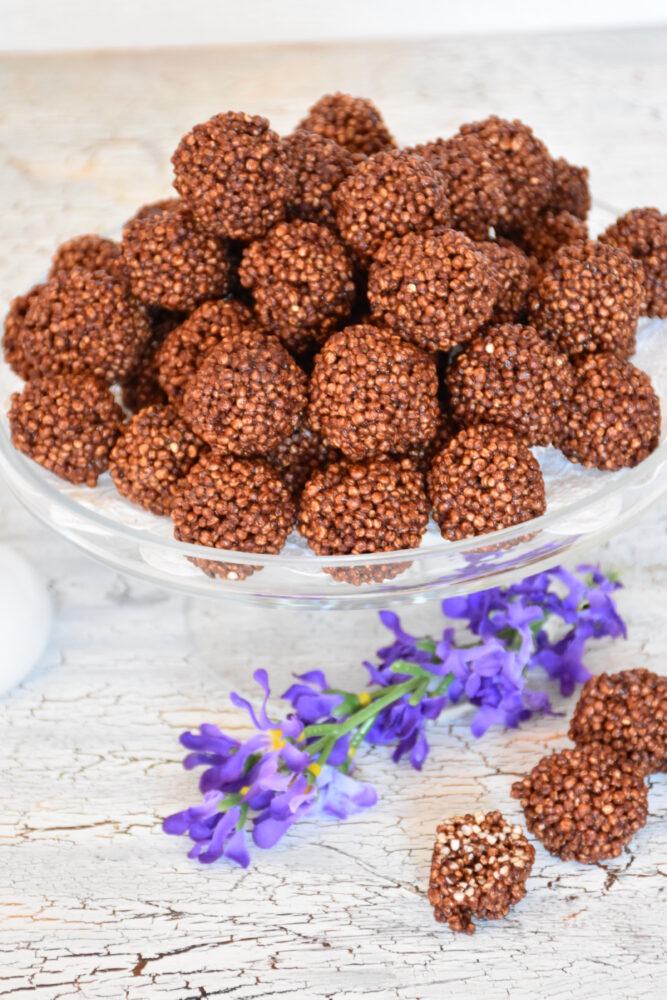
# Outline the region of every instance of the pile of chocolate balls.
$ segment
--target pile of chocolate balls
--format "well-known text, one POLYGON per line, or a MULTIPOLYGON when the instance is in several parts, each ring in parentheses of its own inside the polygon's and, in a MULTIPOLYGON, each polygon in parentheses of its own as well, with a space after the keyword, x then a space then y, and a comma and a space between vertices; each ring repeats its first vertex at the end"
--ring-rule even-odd
MULTIPOLYGON (((659 443, 660 407, 649 377, 631 364, 638 316, 667 316, 667 217, 654 208, 631 210, 596 240, 589 239, 585 220, 590 204, 587 170, 554 158, 526 124, 496 118, 463 125, 455 136, 400 149, 371 101, 338 93, 321 98, 289 137, 279 137, 263 117, 231 112, 215 116, 183 136, 172 158, 178 197, 142 207, 125 225, 120 243, 94 235, 78 236, 56 250, 47 280, 11 302, 2 342, 6 361, 27 383, 12 399, 9 417, 14 446, 65 480, 93 487, 108 468, 120 494, 158 515, 169 515, 178 540, 242 552, 279 553, 295 526, 317 555, 361 554, 418 547, 431 512, 447 540, 481 535, 531 519, 545 511, 544 482, 531 446, 553 444, 571 461, 611 471, 642 462, 659 443)), ((209 574, 237 576, 253 569, 202 560, 209 574)))

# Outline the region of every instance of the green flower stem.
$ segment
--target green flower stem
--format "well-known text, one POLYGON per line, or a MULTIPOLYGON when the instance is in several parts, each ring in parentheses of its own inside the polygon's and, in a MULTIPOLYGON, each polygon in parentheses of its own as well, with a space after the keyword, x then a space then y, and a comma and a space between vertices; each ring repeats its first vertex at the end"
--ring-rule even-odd
MULTIPOLYGON (((381 693, 367 705, 352 714, 346 719, 340 723, 331 723, 315 724, 305 727, 304 732, 306 738, 328 736, 334 735, 338 739, 355 729, 368 720, 373 718, 384 708, 405 695, 413 692, 422 679, 414 677, 402 683, 381 689, 381 693)), ((312 745, 307 749, 312 753, 312 745)))

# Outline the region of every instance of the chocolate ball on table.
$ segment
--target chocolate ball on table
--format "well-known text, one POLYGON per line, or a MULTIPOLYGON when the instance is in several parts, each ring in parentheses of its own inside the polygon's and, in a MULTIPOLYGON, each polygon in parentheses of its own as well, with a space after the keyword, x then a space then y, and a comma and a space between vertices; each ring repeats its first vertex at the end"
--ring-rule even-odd
MULTIPOLYGON (((191 544, 248 552, 277 554, 281 551, 294 524, 295 508, 289 492, 275 471, 261 458, 243 459, 210 452, 201 458, 176 485, 170 513, 174 524, 175 538, 191 544)), ((193 560, 208 576, 242 580, 261 567, 243 563, 219 562, 215 560, 197 558, 193 560)))
POLYGON ((184 136, 172 157, 175 175, 174 185, 204 230, 215 235, 233 240, 252 240, 262 236, 275 224, 285 218, 288 204, 294 199, 295 181, 279 136, 271 130, 265 117, 229 112, 214 116, 184 136))
POLYGON ((61 478, 77 485, 96 486, 98 478, 108 467, 110 453, 121 431, 123 415, 111 392, 102 380, 90 375, 40 377, 25 384, 21 393, 15 393, 12 397, 9 415, 12 443, 15 448, 61 478))
POLYGON ((473 135, 457 135, 445 140, 441 139, 411 148, 413 152, 424 157, 436 169, 443 179, 445 196, 451 213, 453 226, 475 240, 489 240, 490 230, 496 226, 503 214, 505 199, 503 178, 493 161, 484 143, 473 135))
POLYGON ((483 143, 494 165, 501 176, 505 195, 499 220, 502 228, 509 230, 522 227, 548 204, 553 189, 554 177, 553 162, 546 148, 527 125, 518 120, 509 121, 495 116, 491 116, 484 120, 462 125, 459 133, 464 136, 474 136, 483 143))
POLYGON ((449 224, 450 217, 442 178, 426 160, 408 151, 393 150, 375 154, 360 164, 339 186, 333 196, 337 226, 342 238, 362 265, 367 266, 385 240, 402 236, 409 232, 429 230, 436 226, 449 224))
POLYGON ((474 424, 499 424, 511 428, 527 445, 548 445, 560 439, 575 381, 574 369, 566 356, 554 350, 532 327, 514 324, 488 327, 466 345, 447 370, 445 380, 454 419, 462 426, 474 424))
POLYGON ((664 771, 667 767, 667 677, 658 675, 643 668, 636 668, 613 674, 603 674, 592 677, 584 684, 570 724, 569 736, 578 745, 601 742, 619 756, 627 758, 646 774, 664 771))
POLYGON ((636 466, 655 450, 659 442, 661 417, 659 401, 648 375, 610 352, 582 356, 574 363, 575 385, 561 433, 556 443, 570 461, 610 471, 636 466))
POLYGON ((299 129, 282 140, 288 163, 296 179, 295 193, 289 207, 289 216, 310 221, 335 225, 335 212, 332 199, 333 193, 354 168, 355 162, 353 155, 345 148, 332 139, 305 129, 299 129))
POLYGON ((463 234, 452 230, 418 234, 411 233, 383 245, 377 253, 369 272, 368 293, 373 319, 406 339, 429 351, 447 350, 470 339, 479 327, 490 319, 500 291, 500 283, 494 266, 480 247, 463 234))
POLYGON ((245 330, 260 330, 250 309, 235 300, 217 300, 204 303, 181 323, 168 333, 156 352, 155 359, 158 382, 171 402, 176 406, 180 405, 187 382, 197 371, 210 351, 227 337, 239 335, 245 330))
POLYGON ((104 270, 91 271, 75 266, 71 271, 56 273, 31 300, 24 322, 22 345, 28 363, 36 375, 42 376, 89 373, 111 384, 124 378, 136 367, 151 336, 151 324, 145 308, 130 294, 124 282, 104 270))
POLYGON ((639 208, 632 210, 621 217, 600 236, 600 242, 616 247, 629 255, 640 264, 643 277, 644 299, 642 310, 647 316, 667 317, 667 214, 661 214, 657 208, 639 208))
POLYGON ((122 242, 122 261, 132 294, 144 304, 174 311, 191 312, 204 301, 221 297, 229 290, 230 266, 224 242, 201 228, 184 202, 177 201, 127 223, 124 228, 122 242))
POLYGON ((544 484, 539 464, 521 438, 507 428, 486 424, 463 429, 435 456, 427 478, 428 495, 433 508, 433 515, 440 528, 443 537, 452 541, 485 534, 527 521, 544 513, 546 504, 544 484))
POLYGON ((624 359, 630 357, 635 347, 636 326, 643 297, 640 268, 639 264, 622 251, 599 242, 585 241, 561 247, 545 264, 530 297, 529 322, 563 352, 571 356, 599 351, 612 351, 624 359))
POLYGON ((354 268, 344 246, 327 226, 300 220, 278 224, 262 239, 250 244, 243 253, 239 270, 241 285, 252 292, 256 314, 263 325, 274 333, 292 350, 297 352, 315 341, 322 343, 333 328, 350 315, 355 297, 354 268))
POLYGON ((24 295, 17 296, 10 303, 9 309, 5 318, 2 341, 2 347, 4 359, 14 373, 24 380, 29 380, 33 373, 33 369, 25 353, 23 343, 25 328, 25 319, 31 303, 39 296, 44 286, 43 284, 37 284, 24 295))
POLYGON ((553 753, 541 759, 528 775, 512 786, 512 797, 520 799, 529 831, 535 835, 549 852, 564 861, 575 860, 585 863, 594 863, 618 856, 635 833, 645 825, 648 813, 647 792, 641 770, 625 758, 619 757, 607 747, 600 744, 588 745, 553 753))
POLYGON ((178 414, 168 406, 154 405, 141 410, 124 427, 110 455, 110 472, 119 494, 157 515, 168 514, 172 504, 174 487, 196 461, 204 447, 178 414))
POLYGON ((316 357, 310 382, 309 416, 311 427, 348 458, 357 459, 378 454, 403 453, 430 442, 434 438, 439 420, 438 381, 435 360, 420 349, 389 332, 367 325, 350 326, 332 335, 316 357))
POLYGON ((86 234, 72 238, 60 245, 54 253, 48 277, 71 271, 74 267, 80 267, 92 271, 100 269, 108 271, 120 278, 123 277, 120 245, 113 240, 94 234, 86 234))
POLYGON ((307 400, 307 377, 277 338, 247 327, 239 332, 230 332, 209 352, 201 365, 186 385, 180 409, 186 421, 200 438, 219 452, 241 456, 267 455, 296 430, 305 408, 307 400))
POLYGON ((380 112, 370 100, 337 92, 322 97, 311 107, 307 115, 300 123, 299 128, 314 132, 334 141, 360 158, 396 146, 396 142, 389 132, 380 112))

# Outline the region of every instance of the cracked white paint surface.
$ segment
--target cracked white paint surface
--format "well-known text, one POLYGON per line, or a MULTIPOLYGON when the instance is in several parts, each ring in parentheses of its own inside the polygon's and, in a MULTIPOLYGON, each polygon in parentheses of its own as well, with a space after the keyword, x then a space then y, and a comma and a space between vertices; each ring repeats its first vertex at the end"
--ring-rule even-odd
MULTIPOLYGON (((321 665, 342 682, 354 684, 360 660, 380 644, 382 633, 373 614, 252 613, 188 601, 125 579, 89 561, 27 517, 0 486, 0 540, 9 541, 40 567, 51 583, 57 614, 52 642, 38 670, 0 705, 3 764, 0 819, 0 998, 150 1000, 228 996, 238 1000, 271 996, 395 1000, 450 997, 519 998, 658 998, 667 992, 665 906, 667 788, 663 778, 652 779, 649 822, 618 861, 595 867, 559 863, 539 847, 526 898, 503 923, 485 925, 473 938, 456 937, 433 922, 425 894, 434 826, 444 816, 473 807, 498 808, 519 819, 509 785, 545 751, 566 744, 567 715, 536 720, 515 733, 494 732, 478 743, 469 737, 465 718, 432 732, 432 752, 421 775, 391 764, 385 751, 359 755, 359 773, 382 789, 381 804, 364 816, 341 823, 312 818, 296 826, 277 851, 256 854, 253 868, 201 867, 185 859, 185 842, 160 833, 160 817, 192 800, 195 779, 181 771, 178 733, 207 718, 233 730, 244 722, 227 704, 231 687, 250 693, 252 669, 266 664, 278 692, 286 686, 291 671, 321 665)), ((316 96, 336 87, 376 97, 395 131, 406 141, 452 131, 460 121, 496 112, 529 120, 555 151, 590 165, 599 204, 623 210, 637 203, 665 205, 665 31, 544 39, 464 40, 419 44, 2 59, 0 69, 3 114, 1 174, 4 212, 0 257, 0 295, 4 301, 33 282, 57 241, 77 232, 113 229, 140 203, 169 192, 168 156, 185 127, 227 107, 267 113, 278 128, 287 131, 316 96)), ((621 571, 627 587, 618 600, 630 627, 628 642, 600 645, 589 659, 593 671, 638 665, 666 670, 667 508, 664 504, 642 523, 589 556, 621 571)), ((407 625, 427 631, 438 628, 438 605, 405 609, 407 625)))

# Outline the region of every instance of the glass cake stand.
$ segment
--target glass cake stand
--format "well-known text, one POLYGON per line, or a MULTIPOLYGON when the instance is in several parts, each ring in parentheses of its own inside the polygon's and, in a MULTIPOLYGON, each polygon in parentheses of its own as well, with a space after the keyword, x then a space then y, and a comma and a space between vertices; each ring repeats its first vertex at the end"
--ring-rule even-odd
MULTIPOLYGON (((477 590, 517 579, 569 559, 576 549, 594 548, 645 511, 667 491, 667 435, 664 421, 659 448, 640 466, 610 474, 570 464, 553 448, 534 449, 543 471, 547 494, 547 514, 515 527, 458 542, 445 542, 432 521, 419 549, 359 556, 316 557, 301 538, 293 533, 281 555, 260 555, 212 549, 178 542, 173 537, 170 519, 149 514, 118 496, 107 473, 94 490, 65 483, 16 451, 11 444, 6 413, 12 390, 20 388, 20 381, 0 362, 0 472, 17 498, 35 517, 88 554, 119 571, 186 594, 251 605, 323 608, 388 607, 477 590), (193 559, 236 566, 236 575, 226 579, 206 575, 193 559)), ((663 408, 667 412, 667 320, 641 320, 638 332, 638 348, 633 362, 650 373, 663 408)))

